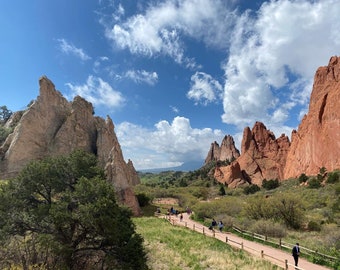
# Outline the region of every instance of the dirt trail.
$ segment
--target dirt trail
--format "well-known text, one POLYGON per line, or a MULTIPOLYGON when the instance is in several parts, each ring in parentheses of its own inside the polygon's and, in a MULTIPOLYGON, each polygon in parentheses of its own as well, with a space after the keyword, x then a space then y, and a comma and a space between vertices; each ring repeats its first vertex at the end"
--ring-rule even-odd
POLYGON ((228 244, 234 247, 241 248, 243 244, 243 249, 253 255, 260 257, 273 263, 285 269, 291 270, 295 269, 300 270, 329 270, 329 268, 322 266, 314 264, 302 258, 299 258, 299 263, 297 268, 294 267, 294 262, 293 258, 290 253, 264 245, 244 239, 233 234, 224 232, 220 232, 216 229, 214 232, 210 230, 206 227, 201 224, 190 219, 189 215, 185 212, 183 215, 183 219, 181 222, 179 217, 174 216, 170 216, 170 220, 171 224, 179 226, 184 226, 196 231, 215 238, 225 242, 228 240, 228 244), (287 259, 287 264, 288 268, 285 268, 287 259))

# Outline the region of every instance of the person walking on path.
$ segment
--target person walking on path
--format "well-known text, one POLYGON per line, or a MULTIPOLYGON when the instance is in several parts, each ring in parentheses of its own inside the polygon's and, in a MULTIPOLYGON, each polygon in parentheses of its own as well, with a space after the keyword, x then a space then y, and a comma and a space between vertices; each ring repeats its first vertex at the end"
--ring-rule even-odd
POLYGON ((218 223, 214 220, 216 219, 213 219, 209 228, 209 229, 213 231, 217 224, 218 223))
POLYGON ((292 255, 294 259, 295 263, 295 266, 298 266, 298 261, 300 253, 300 250, 299 243, 295 243, 297 244, 293 247, 292 251, 292 255))
POLYGON ((218 227, 220 232, 222 232, 224 225, 222 221, 220 220, 218 223, 218 227))

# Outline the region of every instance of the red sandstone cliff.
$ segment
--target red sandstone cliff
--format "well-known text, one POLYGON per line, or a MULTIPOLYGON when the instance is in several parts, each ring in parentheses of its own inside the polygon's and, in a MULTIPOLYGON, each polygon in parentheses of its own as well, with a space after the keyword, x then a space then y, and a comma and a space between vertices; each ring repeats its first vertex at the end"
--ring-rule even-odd
POLYGON ((286 179, 292 177, 296 177, 303 173, 307 175, 316 175, 319 171, 321 167, 325 167, 329 171, 340 168, 340 57, 333 56, 330 60, 328 66, 320 67, 315 74, 313 89, 311 94, 308 114, 303 119, 297 130, 292 132, 291 147, 288 155, 283 177, 286 179))
POLYGON ((231 187, 246 183, 251 183, 261 185, 263 179, 283 179, 283 169, 285 164, 286 158, 290 143, 288 137, 283 134, 277 140, 271 131, 266 128, 264 124, 260 122, 256 122, 252 130, 248 127, 244 129, 241 154, 230 166, 216 168, 214 176, 219 182, 226 183, 231 187))
MULTIPOLYGON (((228 184, 228 186, 233 187, 247 183, 251 183, 261 185, 263 179, 276 179, 283 180, 292 177, 297 177, 303 173, 307 175, 315 175, 319 173, 321 167, 325 167, 329 172, 340 168, 340 61, 340 57, 333 56, 330 60, 328 66, 320 67, 315 74, 313 89, 311 94, 308 114, 304 116, 302 121, 298 128, 298 131, 294 130, 291 137, 291 144, 287 136, 283 135, 277 139, 271 131, 267 130, 265 126, 261 123, 257 122, 251 131, 248 127, 244 129, 241 152, 241 156, 229 166, 217 167, 215 170, 214 176, 217 181, 228 184)), ((211 157, 215 149, 219 150, 216 145, 209 150, 211 157)))

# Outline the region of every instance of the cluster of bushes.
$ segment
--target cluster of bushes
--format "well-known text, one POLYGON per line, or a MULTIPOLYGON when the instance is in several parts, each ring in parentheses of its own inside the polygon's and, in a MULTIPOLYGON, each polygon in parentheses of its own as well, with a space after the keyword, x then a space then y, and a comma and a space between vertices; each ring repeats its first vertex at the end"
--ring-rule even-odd
POLYGON ((309 188, 313 188, 316 189, 321 187, 323 183, 323 181, 328 184, 332 184, 340 182, 340 171, 338 170, 334 170, 336 171, 326 173, 326 168, 322 167, 317 175, 318 176, 312 176, 310 177, 303 173, 300 175, 298 179, 300 183, 307 183, 309 188))

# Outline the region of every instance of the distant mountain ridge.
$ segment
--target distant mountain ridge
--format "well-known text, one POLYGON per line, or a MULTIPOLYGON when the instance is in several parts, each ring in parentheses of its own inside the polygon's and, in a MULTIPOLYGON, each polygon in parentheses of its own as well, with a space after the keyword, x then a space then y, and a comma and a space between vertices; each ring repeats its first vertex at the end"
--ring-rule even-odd
POLYGON ((197 170, 202 167, 202 162, 198 161, 193 161, 191 162, 185 162, 180 166, 163 168, 159 168, 149 169, 139 170, 137 171, 143 172, 158 173, 166 171, 181 171, 185 172, 197 170))
MULTIPOLYGON (((297 130, 292 130, 291 141, 284 133, 278 138, 260 122, 256 122, 253 128, 246 127, 243 133, 243 137, 241 145, 241 155, 228 166, 215 166, 214 176, 216 180, 229 186, 234 187, 245 184, 256 184, 261 185, 263 180, 277 179, 281 181, 293 177, 297 177, 303 173, 307 175, 317 175, 322 167, 329 171, 340 169, 340 57, 335 56, 331 57, 328 65, 323 67, 318 68, 314 77, 313 89, 311 94, 308 114, 304 116, 297 130)), ((221 150, 215 141, 212 145, 207 155, 206 164, 214 160, 219 160, 224 161, 225 157, 220 155, 221 150)), ((225 152, 231 152, 234 145, 230 144, 228 149, 224 149, 225 152)))

